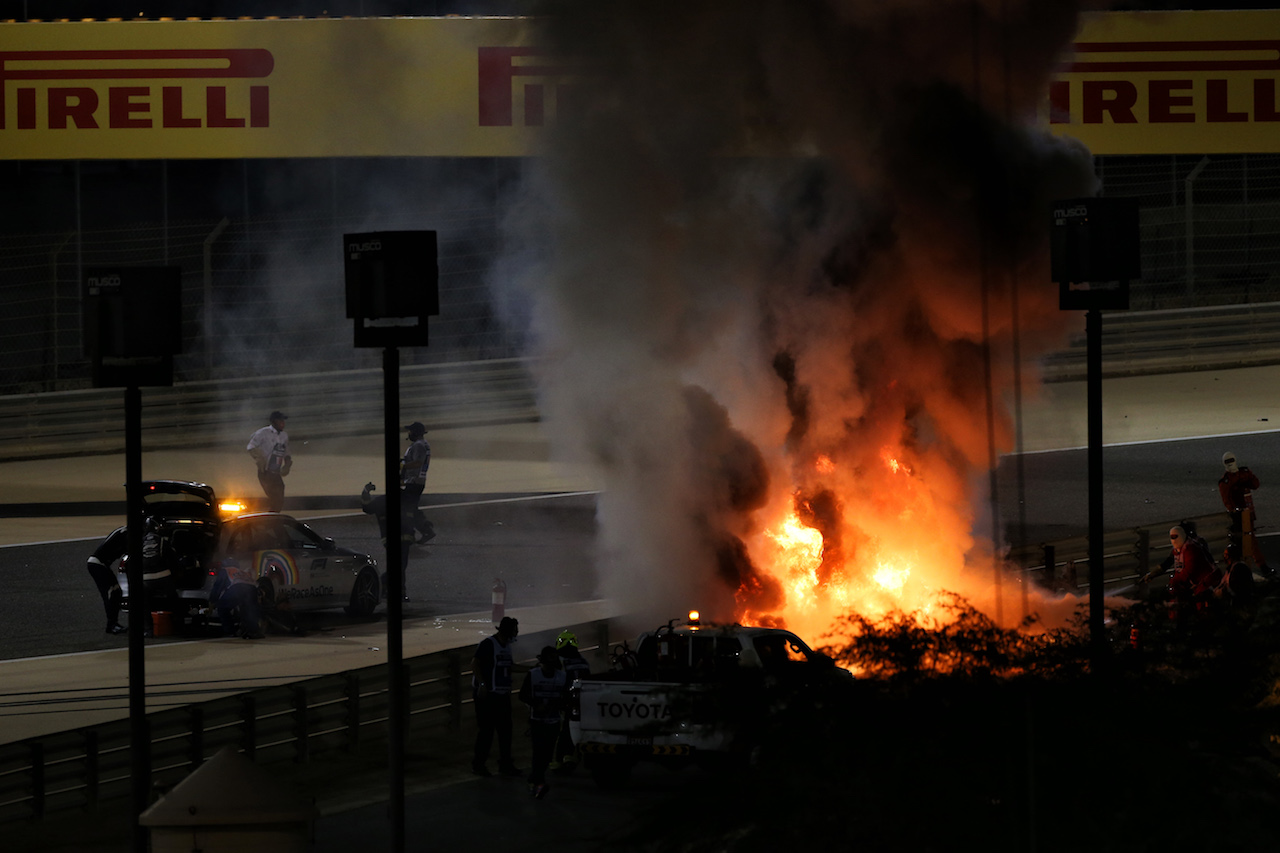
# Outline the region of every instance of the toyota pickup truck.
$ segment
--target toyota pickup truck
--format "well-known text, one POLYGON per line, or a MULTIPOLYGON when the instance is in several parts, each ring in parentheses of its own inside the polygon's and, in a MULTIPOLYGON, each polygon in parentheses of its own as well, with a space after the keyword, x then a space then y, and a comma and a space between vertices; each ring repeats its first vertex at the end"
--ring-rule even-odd
POLYGON ((626 643, 614 648, 609 671, 580 678, 571 689, 570 730, 596 783, 607 786, 623 783, 637 761, 657 761, 676 767, 689 763, 739 765, 750 761, 755 732, 771 706, 854 681, 852 675, 789 631, 775 628, 728 625, 702 625, 693 612, 687 624, 675 625, 675 620, 654 631, 641 634, 633 648, 626 643))

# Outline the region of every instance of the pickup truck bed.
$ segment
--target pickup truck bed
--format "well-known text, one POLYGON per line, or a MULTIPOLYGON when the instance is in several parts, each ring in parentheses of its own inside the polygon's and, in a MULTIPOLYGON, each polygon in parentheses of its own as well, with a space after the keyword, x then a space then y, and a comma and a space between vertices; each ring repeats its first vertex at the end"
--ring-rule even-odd
POLYGON ((732 764, 749 762, 754 731, 770 703, 805 689, 816 680, 853 678, 791 633, 780 629, 738 626, 670 626, 640 635, 634 651, 615 656, 617 669, 580 679, 575 686, 571 718, 571 732, 598 784, 614 784, 624 780, 633 764, 642 760, 660 761, 675 766, 690 762, 732 764))

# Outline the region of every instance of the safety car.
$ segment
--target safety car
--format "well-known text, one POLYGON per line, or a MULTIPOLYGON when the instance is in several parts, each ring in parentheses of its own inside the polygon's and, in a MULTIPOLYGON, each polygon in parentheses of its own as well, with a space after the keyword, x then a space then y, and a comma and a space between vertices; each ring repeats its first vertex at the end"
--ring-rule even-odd
MULTIPOLYGON (((179 624, 194 622, 209 614, 209 596, 221 568, 232 563, 250 570, 257 578, 262 597, 268 604, 287 607, 296 612, 343 607, 350 615, 363 618, 370 616, 381 601, 384 587, 376 560, 366 554, 344 548, 292 516, 270 512, 242 513, 243 506, 235 502, 220 502, 212 486, 191 481, 155 480, 141 483, 145 517, 162 539, 162 564, 171 571, 176 586, 179 624)), ((128 600, 127 557, 120 563, 120 582, 128 600)))

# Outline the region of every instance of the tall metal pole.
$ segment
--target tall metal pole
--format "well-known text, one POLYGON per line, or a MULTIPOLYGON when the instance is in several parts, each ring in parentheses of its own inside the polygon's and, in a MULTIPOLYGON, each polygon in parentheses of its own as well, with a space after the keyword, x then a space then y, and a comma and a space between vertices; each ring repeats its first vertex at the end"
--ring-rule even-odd
POLYGON ((138 385, 128 385, 125 390, 125 464, 129 603, 128 654, 131 777, 133 825, 132 837, 134 853, 148 853, 147 831, 138 820, 147 807, 150 784, 150 748, 145 696, 145 653, 143 632, 146 620, 146 605, 143 575, 143 514, 141 436, 141 394, 138 385))
POLYGON ((405 846, 405 819, 404 800, 405 788, 406 700, 403 676, 402 607, 404 585, 401 570, 403 544, 399 462, 399 360, 397 347, 386 347, 383 354, 386 506, 387 611, 388 615, 387 627, 389 722, 388 766, 390 779, 389 819, 391 826, 391 853, 403 853, 405 846))
POLYGON ((1104 663, 1106 645, 1104 633, 1103 547, 1103 459, 1102 436, 1102 380, 1101 314, 1095 307, 1086 312, 1087 364, 1088 507, 1089 519, 1090 615, 1091 656, 1093 672, 1098 673, 1104 663))

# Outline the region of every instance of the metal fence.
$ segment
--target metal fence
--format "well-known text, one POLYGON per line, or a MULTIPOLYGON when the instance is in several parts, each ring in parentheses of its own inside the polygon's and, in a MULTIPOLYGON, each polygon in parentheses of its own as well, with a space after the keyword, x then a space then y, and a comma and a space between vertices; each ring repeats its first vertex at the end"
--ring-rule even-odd
POLYGON ((1136 198, 1140 206, 1142 277, 1131 289, 1131 310, 1145 310, 1280 301, 1280 155, 1147 156, 1109 156, 1096 158, 1096 169, 1106 195, 1136 198))
MULTIPOLYGON (((425 173, 407 166, 395 178, 380 177, 381 185, 400 184, 379 199, 347 204, 336 194, 315 190, 290 208, 305 211, 304 215, 250 214, 247 201, 239 215, 200 219, 152 221, 141 225, 0 233, 0 337, 6 341, 6 358, 0 366, 0 394, 65 390, 89 386, 89 365, 83 352, 81 303, 85 270, 93 267, 172 265, 182 268, 182 352, 175 360, 175 375, 184 381, 374 367, 378 353, 352 348, 352 322, 346 318, 342 234, 368 231, 429 228, 437 232, 441 314, 430 321, 431 347, 405 348, 403 358, 411 364, 513 357, 518 347, 498 320, 485 278, 492 259, 499 254, 501 207, 484 169, 436 165, 425 173)), ((93 192, 95 175, 84 178, 76 168, 76 209, 98 207, 97 220, 115 200, 93 192)), ((255 180, 263 186, 300 179, 301 171, 280 165, 255 180)), ((226 187, 193 183, 200 178, 186 173, 186 185, 167 193, 222 194, 226 187)))
MULTIPOLYGON (((296 439, 357 435, 380 431, 383 420, 383 377, 380 369, 325 373, 185 383, 143 390, 141 421, 144 446, 153 449, 220 444, 235 439, 242 443, 248 425, 258 425, 274 407, 287 411, 298 428, 289 430, 296 439)), ((536 421, 539 416, 533 381, 526 360, 496 359, 484 361, 409 366, 400 371, 401 399, 429 429, 536 421)), ((123 452, 125 439, 123 390, 108 388, 47 393, 0 396, 0 460, 123 452)))
MULTIPOLYGON (((388 666, 381 665, 255 690, 147 715, 153 781, 158 788, 171 787, 219 750, 230 745, 261 764, 321 761, 325 754, 352 753, 374 748, 385 750, 388 715, 388 666)), ((67 810, 95 811, 109 801, 127 798, 130 792, 130 723, 124 719, 0 746, 0 823, 43 817, 67 810)), ((469 704, 469 671, 464 668, 470 649, 442 651, 404 661, 409 740, 436 750, 458 737, 465 704, 469 704)), ((1190 522, 1216 554, 1226 545, 1226 519, 1221 514, 1110 532, 1104 538, 1104 576, 1107 587, 1133 583, 1167 556, 1169 524, 1190 522)), ((1083 536, 1035 545, 1006 555, 1032 581, 1052 589, 1077 593, 1088 587, 1089 569, 1088 539, 1083 536)), ((581 648, 597 655, 611 647, 612 620, 598 620, 568 627, 580 637, 595 639, 581 648)), ((560 629, 530 634, 532 648, 547 644, 560 629)))
MULTIPOLYGON (((1207 543, 1215 559, 1220 556, 1228 543, 1227 520, 1225 513, 1196 517, 1107 532, 1103 538, 1103 567, 1104 585, 1111 588, 1131 584, 1159 564, 1171 551, 1168 535, 1169 528, 1177 524, 1190 525, 1207 543)), ((1006 556, 1011 563, 1021 567, 1028 579, 1046 588, 1072 593, 1086 593, 1089 585, 1090 560, 1088 536, 1082 536, 1014 548, 1006 556)))
MULTIPOLYGON (((1280 302, 1146 311, 1119 311, 1104 313, 1102 320, 1102 376, 1109 377, 1182 372, 1280 364, 1280 302)), ((1067 348, 1047 355, 1041 362, 1043 378, 1047 381, 1081 380, 1087 376, 1086 338, 1083 321, 1078 331, 1069 339, 1067 348)))
MULTIPOLYGON (((385 753, 389 708, 387 664, 242 693, 147 715, 153 787, 169 789, 225 746, 242 751, 260 765, 285 762, 305 763, 324 760, 324 755, 377 749, 385 753)), ((0 746, 0 824, 25 819, 42 818, 71 810, 94 811, 131 795, 130 720, 124 719, 0 746)), ((429 654, 403 661, 407 720, 406 738, 418 748, 445 752, 460 735, 464 706, 470 705, 470 647, 429 654)), ((611 620, 599 620, 568 627, 584 640, 584 654, 609 648, 611 620)), ((531 645, 538 648, 553 641, 560 628, 530 634, 531 645)))
MULTIPOLYGON (((253 212, 249 200, 231 214, 124 227, 77 227, 54 231, 0 234, 0 335, 6 342, 6 358, 0 366, 0 395, 83 388, 90 382, 81 342, 81 273, 87 266, 174 264, 183 268, 183 351, 174 364, 179 382, 372 368, 377 354, 353 348, 350 322, 345 320, 340 237, 345 232, 431 227, 438 231, 442 315, 431 320, 431 347, 405 349, 407 363, 436 363, 512 357, 523 351, 517 306, 498 303, 488 281, 503 250, 504 188, 518 177, 519 164, 466 161, 435 162, 427 157, 424 165, 331 162, 322 181, 323 164, 277 163, 245 171, 245 200, 279 183, 324 183, 308 201, 289 208, 309 211, 304 217, 253 212), (361 181, 381 187, 352 202, 337 187, 361 181)), ((1280 301, 1280 155, 1102 156, 1095 161, 1104 194, 1139 199, 1143 277, 1131 286, 1131 310, 1146 311, 1280 301)), ((76 206, 98 207, 105 203, 92 189, 108 165, 99 164, 91 182, 76 170, 76 206)), ((197 175, 186 169, 166 196, 228 192, 222 184, 196 185, 197 175)), ((146 192, 160 194, 159 170, 146 192)))

